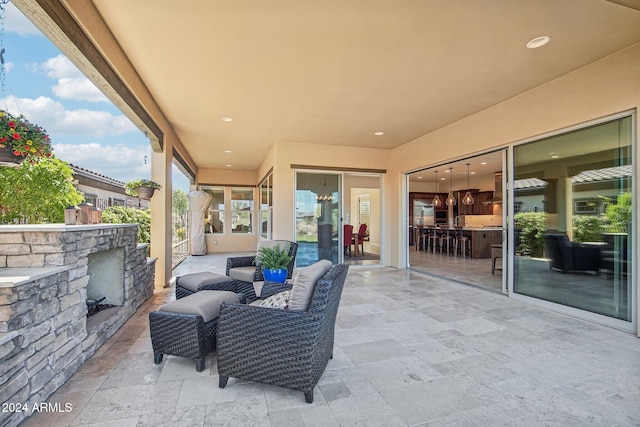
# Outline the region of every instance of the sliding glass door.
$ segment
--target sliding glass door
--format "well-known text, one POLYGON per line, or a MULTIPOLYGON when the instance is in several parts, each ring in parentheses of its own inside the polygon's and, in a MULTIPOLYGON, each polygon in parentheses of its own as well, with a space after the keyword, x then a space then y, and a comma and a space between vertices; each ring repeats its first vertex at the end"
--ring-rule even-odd
POLYGON ((296 261, 298 267, 310 265, 321 259, 331 260, 334 264, 340 262, 342 250, 340 229, 341 225, 341 175, 336 173, 297 172, 296 177, 296 228, 295 232, 296 240, 299 245, 296 261))
POLYGON ((513 293, 519 294, 575 308, 625 322, 632 322, 634 287, 632 276, 634 259, 632 241, 632 189, 633 167, 632 140, 633 118, 629 116, 513 147, 514 167, 514 246, 511 251, 514 261, 513 293))

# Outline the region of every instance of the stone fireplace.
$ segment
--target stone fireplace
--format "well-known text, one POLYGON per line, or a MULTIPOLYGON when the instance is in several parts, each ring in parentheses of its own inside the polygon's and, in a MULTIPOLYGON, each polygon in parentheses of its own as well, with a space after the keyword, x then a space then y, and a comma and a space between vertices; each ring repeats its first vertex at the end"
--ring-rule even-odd
MULTIPOLYGON (((147 257, 148 245, 137 244, 137 224, 42 225, 0 226, 0 374, 1 394, 6 401, 27 403, 29 408, 34 403, 42 402, 66 381, 108 338, 112 336, 153 292, 155 272, 155 260, 147 257), (87 319, 87 299, 102 299, 114 307, 87 319)), ((0 413, 0 425, 19 423, 26 413, 0 413)))

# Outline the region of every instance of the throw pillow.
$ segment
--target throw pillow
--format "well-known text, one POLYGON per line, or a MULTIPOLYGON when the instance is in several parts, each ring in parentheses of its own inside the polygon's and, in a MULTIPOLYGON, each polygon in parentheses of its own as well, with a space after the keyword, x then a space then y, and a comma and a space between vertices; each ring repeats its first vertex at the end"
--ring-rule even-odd
POLYGON ((291 291, 291 297, 289 301, 289 310, 295 310, 306 311, 311 301, 316 282, 334 266, 330 260, 323 259, 307 267, 300 269, 294 280, 291 291))
POLYGON ((286 309, 288 306, 291 291, 287 290, 273 295, 267 298, 258 305, 264 307, 286 309))

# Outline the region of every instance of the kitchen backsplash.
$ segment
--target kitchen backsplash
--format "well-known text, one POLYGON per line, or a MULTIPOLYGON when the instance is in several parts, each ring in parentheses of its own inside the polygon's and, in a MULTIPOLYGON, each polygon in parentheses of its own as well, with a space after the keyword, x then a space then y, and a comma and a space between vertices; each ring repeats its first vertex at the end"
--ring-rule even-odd
POLYGON ((464 221, 464 227, 482 227, 491 226, 502 227, 502 216, 498 215, 463 215, 464 221))

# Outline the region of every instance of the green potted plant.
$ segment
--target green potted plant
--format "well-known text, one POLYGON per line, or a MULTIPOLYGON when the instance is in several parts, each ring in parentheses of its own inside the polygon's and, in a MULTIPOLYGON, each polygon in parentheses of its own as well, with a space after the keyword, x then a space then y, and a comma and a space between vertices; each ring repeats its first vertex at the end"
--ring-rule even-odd
POLYGON ((161 185, 153 181, 146 179, 139 179, 125 183, 125 190, 126 194, 134 197, 138 197, 148 199, 152 197, 156 189, 160 189, 161 185))
POLYGON ((292 259, 287 250, 283 249, 279 244, 272 247, 261 247, 258 251, 256 258, 256 261, 263 271, 264 280, 281 283, 284 283, 287 277, 287 268, 292 259))

